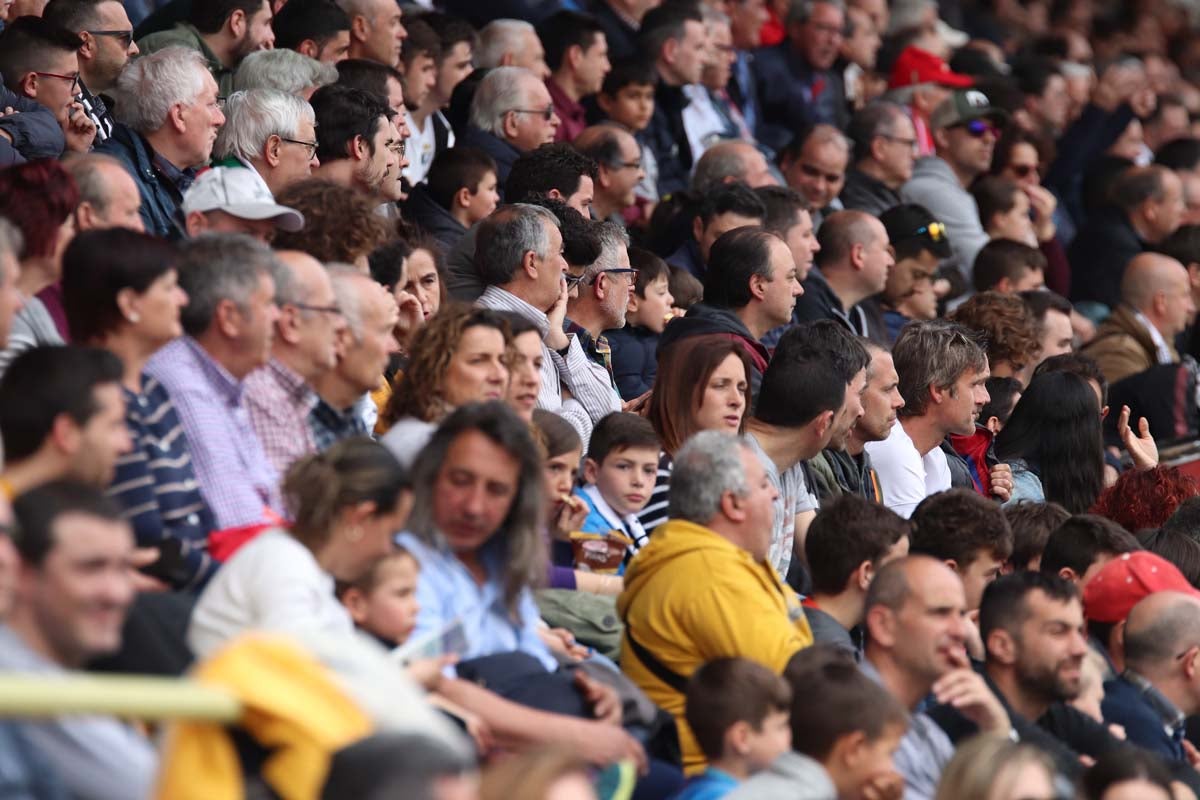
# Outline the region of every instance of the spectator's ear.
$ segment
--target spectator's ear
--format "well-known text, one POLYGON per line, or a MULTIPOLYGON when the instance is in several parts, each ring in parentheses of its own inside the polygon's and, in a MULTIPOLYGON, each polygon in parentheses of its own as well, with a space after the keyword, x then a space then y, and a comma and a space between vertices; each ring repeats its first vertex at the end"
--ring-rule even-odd
POLYGON ((835 765, 837 772, 848 775, 860 775, 869 770, 874 771, 875 765, 871 762, 875 757, 865 731, 855 730, 836 738, 831 747, 828 755, 823 761, 827 764, 835 765))
POLYGON ((885 649, 891 649, 896 645, 895 615, 892 610, 882 605, 875 605, 869 609, 864 622, 870 639, 876 642, 885 649))
POLYGON ((208 220, 202 212, 194 211, 186 215, 185 220, 185 228, 189 238, 195 237, 208 230, 208 220))
POLYGON ((593 459, 589 457, 584 459, 584 479, 587 484, 595 484, 597 479, 598 472, 601 465, 593 459))
POLYGON ((1074 584, 1078 585, 1079 581, 1079 575, 1072 569, 1068 567, 1061 567, 1057 575, 1065 580, 1074 584))
POLYGON ((751 740, 754 732, 753 727, 748 721, 740 720, 731 725, 726 731, 724 739, 725 753, 744 758, 751 754, 752 744, 751 740))
POLYGON ((851 575, 849 583, 865 593, 873 579, 875 574, 875 567, 871 560, 864 560, 855 570, 851 575))
POLYGON ((459 189, 453 196, 451 202, 453 208, 466 209, 470 207, 471 203, 471 198, 473 194, 468 188, 464 186, 459 189))
POLYGON ((1016 663, 1018 657, 1016 643, 1008 631, 998 628, 990 632, 984 645, 987 658, 1003 665, 1010 666, 1016 663))
POLYGON ((248 22, 245 11, 241 9, 235 9, 227 19, 225 24, 231 36, 236 40, 241 40, 245 34, 247 28, 248 22))
POLYGON ((826 437, 829 433, 834 416, 834 411, 825 411, 816 418, 814 422, 815 427, 814 431, 820 441, 825 441, 826 437))
POLYGON ((320 49, 315 41, 311 39, 304 39, 294 49, 299 53, 317 61, 320 49))

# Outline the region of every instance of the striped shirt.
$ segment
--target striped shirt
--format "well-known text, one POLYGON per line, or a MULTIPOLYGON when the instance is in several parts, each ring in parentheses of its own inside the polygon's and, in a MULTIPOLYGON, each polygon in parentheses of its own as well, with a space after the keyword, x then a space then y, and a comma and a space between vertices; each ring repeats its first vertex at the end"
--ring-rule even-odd
POLYGON ((514 313, 531 321, 543 335, 543 362, 538 407, 554 412, 568 420, 579 433, 585 449, 590 438, 593 425, 608 414, 621 410, 621 401, 604 366, 592 362, 584 352, 576 336, 568 334, 569 345, 564 356, 545 345, 544 339, 549 331, 549 321, 546 314, 513 294, 497 286, 488 286, 476 303, 479 307, 514 313), (564 400, 562 389, 565 385, 572 396, 564 400))
POLYGON ((217 362, 191 336, 183 336, 160 349, 148 362, 146 372, 162 384, 173 400, 192 451, 192 460, 202 495, 215 515, 218 530, 272 521, 272 512, 281 516, 284 512, 278 484, 278 474, 268 459, 251 425, 242 398, 244 385, 217 362))
POLYGON ((164 387, 154 379, 144 375, 140 394, 125 388, 126 422, 134 447, 118 460, 113 482, 106 492, 123 508, 123 516, 133 527, 139 547, 156 547, 169 538, 181 541, 184 569, 172 582, 175 589, 190 589, 202 582, 215 566, 207 553, 207 536, 214 526, 214 516, 202 498, 193 467, 188 442, 171 399, 164 387))
POLYGON ((283 475, 295 460, 317 450, 308 419, 317 402, 317 394, 300 375, 277 359, 272 358, 268 364, 245 377, 243 398, 251 424, 268 458, 279 475, 283 475))
POLYGON ((638 516, 646 534, 651 535, 654 529, 668 519, 669 493, 670 478, 673 467, 673 457, 664 450, 661 454, 655 484, 651 492, 650 499, 638 516))

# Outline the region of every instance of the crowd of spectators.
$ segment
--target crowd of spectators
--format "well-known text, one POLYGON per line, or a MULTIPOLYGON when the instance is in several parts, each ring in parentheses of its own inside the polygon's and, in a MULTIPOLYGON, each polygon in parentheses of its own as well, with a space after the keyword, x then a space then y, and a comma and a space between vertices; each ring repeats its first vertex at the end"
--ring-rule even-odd
POLYGON ((0 701, 0 797, 27 800, 282 798, 812 800, 1193 800, 1200 795, 1200 472, 1185 460, 1200 424, 1200 13, 1182 0, 0 0, 0 678, 79 680, 102 673, 170 678, 101 708, 70 691, 31 717, 0 701), (163 700, 202 687, 234 708, 163 700))

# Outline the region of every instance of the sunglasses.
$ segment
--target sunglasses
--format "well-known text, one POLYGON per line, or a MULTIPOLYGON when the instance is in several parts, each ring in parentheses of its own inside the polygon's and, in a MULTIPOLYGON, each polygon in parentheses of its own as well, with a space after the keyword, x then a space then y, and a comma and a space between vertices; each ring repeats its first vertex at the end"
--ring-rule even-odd
POLYGON ((999 136, 999 129, 995 124, 987 120, 978 119, 965 123, 962 127, 974 138, 980 138, 990 133, 994 138, 999 136))
POLYGON ((940 222, 934 221, 925 226, 918 228, 906 236, 901 237, 907 239, 916 238, 927 235, 933 242, 938 243, 944 240, 946 236, 946 226, 940 222))
POLYGON ((542 109, 512 109, 513 112, 518 113, 526 113, 530 114, 541 115, 546 122, 550 121, 554 114, 554 109, 552 104, 542 109))
POLYGON ((119 40, 123 47, 128 48, 133 40, 134 32, 131 28, 126 30, 89 30, 85 32, 94 36, 102 36, 115 38, 119 40))
POLYGON ((1037 165, 1023 164, 1010 164, 1008 168, 1012 171, 1013 175, 1019 178, 1026 178, 1032 175, 1038 174, 1038 169, 1037 165))

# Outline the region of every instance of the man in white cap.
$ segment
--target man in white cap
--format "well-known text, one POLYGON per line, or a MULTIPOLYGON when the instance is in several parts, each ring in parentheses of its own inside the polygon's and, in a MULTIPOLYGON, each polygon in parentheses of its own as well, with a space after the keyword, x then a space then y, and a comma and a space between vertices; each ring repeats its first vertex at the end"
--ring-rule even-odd
POLYGON ((304 216, 294 209, 276 204, 270 190, 260 176, 253 170, 240 167, 222 167, 218 166, 201 173, 184 195, 182 208, 187 236, 193 237, 205 232, 221 232, 246 233, 270 244, 277 229, 292 232, 302 230, 304 223, 304 216))

